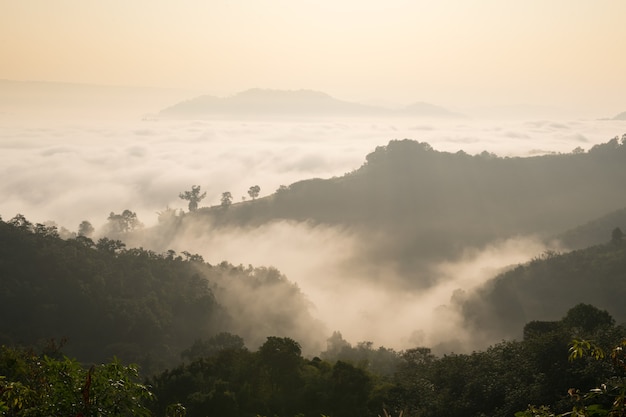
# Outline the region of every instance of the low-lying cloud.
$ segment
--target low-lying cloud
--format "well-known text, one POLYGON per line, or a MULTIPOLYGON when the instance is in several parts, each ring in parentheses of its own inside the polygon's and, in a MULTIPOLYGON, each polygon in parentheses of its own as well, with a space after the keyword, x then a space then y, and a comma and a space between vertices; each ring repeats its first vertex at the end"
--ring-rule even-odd
MULTIPOLYGON (((361 167, 368 153, 394 139, 408 138, 426 142, 439 151, 478 153, 486 151, 502 156, 526 156, 538 152, 569 152, 580 145, 584 150, 624 132, 623 121, 540 121, 536 122, 430 121, 422 124, 402 119, 367 121, 355 119, 313 122, 175 121, 102 122, 14 120, 0 118, 0 214, 5 220, 20 212, 33 222, 53 221, 75 232, 81 220, 89 220, 100 230, 110 213, 131 209, 148 226, 156 223, 157 213, 168 207, 188 210, 177 194, 199 184, 208 195, 199 206, 218 205, 222 192, 230 190, 236 203, 247 197, 249 186, 260 185, 261 196, 273 193, 279 186, 314 177, 328 178, 341 175, 361 167)), ((433 266, 431 281, 438 283, 427 290, 406 291, 406 287, 398 284, 407 279, 390 265, 369 262, 360 252, 363 237, 351 230, 289 222, 277 222, 254 229, 209 229, 179 237, 175 242, 139 241, 135 243, 160 251, 171 249, 201 254, 210 264, 226 260, 234 264, 275 266, 300 288, 313 303, 312 314, 323 322, 329 334, 312 336, 322 342, 334 330, 340 330, 350 342, 369 340, 388 347, 401 348, 418 345, 439 346, 443 350, 468 351, 492 340, 476 340, 462 330, 462 319, 451 302, 507 266, 526 261, 546 249, 535 239, 523 237, 495 243, 491 247, 468 249, 464 258, 433 266)))
MULTIPOLYGON (((481 333, 467 330, 456 304, 467 294, 505 269, 527 261, 548 249, 540 240, 532 237, 518 237, 496 242, 481 248, 467 248, 459 259, 432 265, 429 280, 436 283, 430 287, 407 291, 406 281, 420 277, 400 275, 393 266, 363 257, 359 233, 343 228, 284 221, 280 221, 253 228, 214 228, 208 223, 187 223, 183 233, 178 234, 176 240, 163 242, 137 240, 134 244, 153 247, 163 252, 169 248, 180 251, 193 247, 208 262, 215 264, 223 260, 236 264, 271 265, 276 267, 298 286, 311 302, 311 315, 325 325, 325 332, 300 334, 303 347, 324 346, 325 339, 338 329, 349 342, 371 341, 378 345, 399 349, 419 346, 430 346, 437 352, 468 352, 498 341, 482 337, 481 333)), ((232 299, 229 305, 236 308, 241 299, 232 299)), ((263 312, 259 311, 257 317, 262 318, 263 312)))
POLYGON ((261 186, 261 196, 274 192, 279 186, 314 177, 326 178, 340 176, 361 166, 367 154, 392 139, 408 138, 430 143, 437 150, 455 152, 462 150, 471 154, 487 151, 502 156, 523 156, 536 154, 538 148, 546 152, 569 152, 579 146, 586 149, 611 138, 624 129, 620 121, 524 122, 438 121, 430 121, 427 129, 416 130, 412 120, 395 119, 372 122, 355 119, 336 121, 306 122, 196 121, 76 122, 0 119, 0 167, 1 216, 8 217, 20 212, 36 221, 52 220, 73 230, 79 222, 86 219, 96 224, 103 223, 110 212, 128 208, 137 212, 146 224, 155 223, 155 212, 167 207, 184 208, 184 203, 176 196, 194 184, 201 185, 208 196, 200 205, 218 205, 222 191, 231 191, 236 202, 247 197, 247 190, 252 184, 261 186))

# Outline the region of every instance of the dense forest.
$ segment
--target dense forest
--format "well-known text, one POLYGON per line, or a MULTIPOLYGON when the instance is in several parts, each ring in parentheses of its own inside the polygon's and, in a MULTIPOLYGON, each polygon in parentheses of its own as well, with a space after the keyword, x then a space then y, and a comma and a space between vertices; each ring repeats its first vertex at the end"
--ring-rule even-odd
MULTIPOLYGON (((611 378, 624 373, 620 344, 626 332, 607 311, 579 301, 579 294, 588 294, 586 300, 597 301, 594 291, 613 293, 613 307, 622 314, 620 280, 626 272, 626 248, 621 230, 616 229, 608 243, 565 254, 547 254, 501 275, 464 305, 478 332, 483 325, 481 314, 501 316, 509 327, 520 320, 504 307, 512 305, 509 286, 528 291, 519 298, 535 306, 550 306, 550 302, 537 297, 555 297, 546 285, 554 284, 574 307, 553 321, 530 320, 516 330, 521 336, 469 354, 452 353, 436 357, 427 346, 396 351, 364 341, 352 347, 337 331, 328 339, 326 348, 315 355, 304 355, 298 339, 286 335, 303 331, 301 327, 268 328, 263 342, 254 348, 236 333, 237 325, 212 288, 218 277, 246 281, 257 289, 275 285, 285 286, 285 300, 300 297, 298 290, 275 270, 208 265, 197 255, 158 254, 142 249, 129 249, 120 241, 103 238, 95 242, 81 236, 63 241, 54 227, 31 223, 20 215, 0 224, 2 347, 0 358, 0 409, 4 415, 29 415, 33 412, 49 413, 52 406, 41 398, 60 398, 54 409, 89 415, 93 403, 124 411, 120 415, 225 415, 229 416, 292 415, 374 416, 384 413, 423 416, 509 416, 535 405, 549 406, 554 412, 566 412, 574 407, 595 404, 593 410, 610 409, 613 392, 606 388, 605 397, 584 394, 602 385, 620 382, 611 378), (39 346, 40 352, 18 347, 26 345, 39 346), (139 368, 122 363, 140 362, 139 368), (98 390, 109 392, 106 396, 97 395, 98 390), (60 351, 53 338, 61 341, 60 351), (472 311, 479 304, 484 310, 472 311)), ((283 311, 282 320, 289 320, 302 311, 283 311)), ((250 327, 263 325, 251 317, 244 317, 250 327)))
POLYGON ((177 363, 181 351, 190 346, 194 340, 209 337, 224 330, 243 335, 251 346, 259 345, 268 334, 285 335, 306 339, 309 332, 322 333, 321 326, 308 314, 308 302, 298 288, 274 268, 234 266, 225 262, 213 266, 203 261, 200 256, 186 252, 179 255, 172 251, 161 254, 140 248, 128 248, 119 240, 102 238, 95 242, 83 236, 62 240, 54 227, 31 223, 21 215, 0 223, 0 343, 30 345, 52 338, 59 340, 67 339, 64 351, 85 361, 101 361, 114 355, 125 361, 138 363, 146 373, 177 363), (281 303, 275 302, 275 297, 280 297, 281 303), (265 322, 260 317, 272 319, 265 322))
POLYGON ((614 228, 613 233, 607 236, 606 243, 565 253, 547 252, 535 258, 526 264, 519 265, 489 281, 472 294, 456 298, 466 323, 485 335, 494 334, 507 339, 521 337, 520 328, 524 323, 533 320, 557 319, 562 314, 562 300, 566 300, 570 303, 579 303, 584 302, 613 312, 619 322, 626 322, 626 313, 623 301, 626 294, 626 243, 620 228, 614 228))
POLYGON ((610 313, 586 304, 578 304, 561 319, 550 322, 529 322, 524 329, 524 340, 504 341, 483 351, 437 357, 428 348, 419 347, 398 352, 365 344, 354 347, 341 342, 341 335, 334 334, 328 350, 313 358, 303 358, 299 343, 291 338, 270 336, 255 352, 247 349, 239 337, 225 332, 195 345, 182 356, 189 361, 142 380, 136 366, 123 364, 118 360, 90 366, 66 357, 52 344, 39 351, 1 346, 0 356, 0 414, 8 416, 49 415, 93 416, 203 416, 210 415, 239 416, 321 416, 353 417, 385 415, 428 416, 540 416, 569 415, 572 411, 585 415, 621 415, 624 411, 624 376, 626 356, 622 350, 626 329, 615 325, 610 313))

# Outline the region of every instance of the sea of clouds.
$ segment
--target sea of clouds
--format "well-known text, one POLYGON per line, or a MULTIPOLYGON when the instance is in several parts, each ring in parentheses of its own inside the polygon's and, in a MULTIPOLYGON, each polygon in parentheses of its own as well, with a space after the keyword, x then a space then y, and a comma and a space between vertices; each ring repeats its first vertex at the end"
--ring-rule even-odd
POLYGON ((177 194, 199 184, 208 195, 200 206, 218 204, 222 192, 230 190, 236 202, 248 197, 247 191, 252 184, 261 186, 261 196, 273 193, 279 186, 310 178, 328 178, 342 175, 358 168, 364 163, 367 154, 395 139, 407 138, 429 143, 435 150, 451 152, 464 151, 472 155, 485 151, 502 156, 529 156, 553 152, 567 153, 578 147, 586 150, 623 133, 625 122, 601 120, 551 121, 546 120, 489 122, 473 120, 341 120, 274 122, 252 121, 170 121, 166 120, 106 121, 13 120, 0 117, 0 214, 6 219, 19 212, 38 222, 51 220, 74 231, 81 220, 90 220, 95 226, 104 223, 110 211, 119 212, 127 208, 138 213, 141 220, 148 225, 156 222, 156 212, 167 208, 187 208, 177 194))
MULTIPOLYGON (((5 221, 20 212, 33 222, 51 221, 74 232, 82 220, 88 220, 98 229, 105 224, 109 213, 132 209, 146 226, 157 223, 157 213, 168 208, 186 209, 186 204, 177 194, 199 184, 208 194, 199 206, 218 205, 223 191, 231 191, 235 202, 245 199, 250 185, 260 185, 260 197, 273 193, 279 186, 306 179, 338 177, 361 167, 367 154, 395 139, 407 138, 429 143, 435 150, 476 154, 484 151, 510 157, 569 152, 578 147, 587 150, 626 132, 626 122, 603 120, 487 120, 360 119, 267 121, 257 120, 160 120, 156 118, 115 120, 14 118, 0 114, 0 214, 5 221)), ((172 249, 201 254, 210 264, 226 260, 234 264, 275 266, 302 289, 314 305, 311 313, 325 323, 329 333, 339 329, 350 342, 369 340, 392 348, 439 344, 456 351, 469 350, 493 341, 475 341, 462 332, 462 319, 446 306, 459 291, 468 291, 493 276, 500 268, 528 260, 546 248, 530 237, 515 238, 480 250, 469 250, 463 260, 438 265, 439 285, 421 293, 407 293, 392 286, 394 272, 384 267, 364 264, 362 269, 346 268, 358 255, 358 238, 347 231, 283 222, 252 230, 234 230, 171 242, 172 249), (373 274, 380 278, 377 284, 360 285, 360 274, 373 274)))

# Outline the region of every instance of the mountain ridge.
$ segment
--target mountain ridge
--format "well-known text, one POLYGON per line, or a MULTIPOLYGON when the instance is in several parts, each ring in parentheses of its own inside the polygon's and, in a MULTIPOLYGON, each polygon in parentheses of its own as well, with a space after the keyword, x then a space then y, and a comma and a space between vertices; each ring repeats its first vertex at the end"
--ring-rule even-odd
POLYGON ((395 110, 379 106, 369 105, 337 99, 326 93, 318 91, 305 89, 295 90, 284 90, 253 88, 238 93, 232 96, 220 97, 209 95, 203 95, 177 103, 161 110, 158 114, 162 117, 192 117, 247 116, 305 116, 401 116, 451 118, 459 118, 464 116, 452 112, 442 107, 422 102, 416 102, 403 108, 395 110))

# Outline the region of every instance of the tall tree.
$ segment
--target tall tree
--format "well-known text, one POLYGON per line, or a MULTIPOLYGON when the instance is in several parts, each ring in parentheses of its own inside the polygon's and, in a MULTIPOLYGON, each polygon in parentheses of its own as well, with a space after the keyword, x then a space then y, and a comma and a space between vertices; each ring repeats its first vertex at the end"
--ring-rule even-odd
POLYGON ((622 241, 624 234, 620 228, 618 227, 616 227, 612 232, 612 236, 611 241, 615 244, 620 244, 622 241))
POLYGON ((255 186, 251 186, 248 191, 248 194, 253 200, 257 198, 260 192, 260 187, 257 185, 253 185, 255 186))
POLYGON ((109 226, 113 232, 122 233, 129 232, 140 228, 144 226, 139 220, 136 213, 126 209, 120 214, 118 214, 111 212, 108 218, 109 226))
POLYGON ((198 207, 198 203, 206 196, 206 192, 200 194, 201 186, 197 185, 192 185, 192 186, 190 191, 185 191, 179 194, 179 198, 189 201, 188 207, 190 212, 196 211, 198 207))
POLYGON ((232 203, 233 198, 231 193, 228 191, 222 193, 221 202, 221 206, 224 208, 228 208, 232 203))
POLYGON ((89 237, 93 236, 94 230, 95 230, 93 226, 89 221, 85 220, 79 224, 78 231, 78 236, 89 237))

